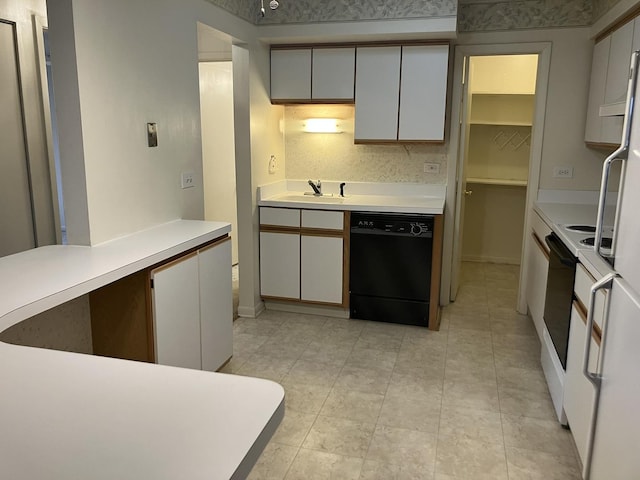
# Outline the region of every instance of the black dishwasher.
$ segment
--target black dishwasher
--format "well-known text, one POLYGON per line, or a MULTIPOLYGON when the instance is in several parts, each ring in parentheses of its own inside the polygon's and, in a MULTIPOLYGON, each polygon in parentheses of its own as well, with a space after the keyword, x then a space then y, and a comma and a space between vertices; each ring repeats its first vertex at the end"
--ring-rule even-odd
POLYGON ((429 316, 434 217, 428 215, 355 212, 351 216, 350 243, 350 318, 423 326, 428 326, 429 316))

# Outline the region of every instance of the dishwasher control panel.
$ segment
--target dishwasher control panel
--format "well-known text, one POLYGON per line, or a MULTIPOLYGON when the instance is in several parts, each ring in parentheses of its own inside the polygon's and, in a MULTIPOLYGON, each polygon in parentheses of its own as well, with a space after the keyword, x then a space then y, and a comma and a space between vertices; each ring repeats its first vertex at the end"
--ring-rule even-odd
POLYGON ((431 237, 433 232, 433 216, 426 215, 404 214, 370 213, 362 212, 353 212, 351 218, 351 233, 368 233, 382 235, 388 234, 405 236, 426 236, 431 237))

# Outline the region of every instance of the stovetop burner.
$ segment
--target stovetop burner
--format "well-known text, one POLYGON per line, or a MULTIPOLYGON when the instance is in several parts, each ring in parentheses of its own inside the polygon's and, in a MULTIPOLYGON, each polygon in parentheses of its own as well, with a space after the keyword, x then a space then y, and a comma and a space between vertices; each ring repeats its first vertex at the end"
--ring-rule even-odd
POLYGON ((596 229, 596 227, 592 225, 569 225, 565 226, 565 230, 571 231, 587 233, 595 233, 596 229))
MULTIPOLYGON (((611 249, 612 245, 612 238, 610 237, 603 237, 601 243, 601 247, 605 249, 611 249)), ((581 244, 588 246, 593 246, 595 241, 595 237, 589 237, 580 241, 581 244)))

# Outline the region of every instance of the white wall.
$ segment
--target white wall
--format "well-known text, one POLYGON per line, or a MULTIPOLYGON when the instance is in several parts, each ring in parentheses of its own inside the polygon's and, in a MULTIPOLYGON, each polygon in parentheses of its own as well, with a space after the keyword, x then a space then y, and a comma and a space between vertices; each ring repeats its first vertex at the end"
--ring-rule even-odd
POLYGON ((239 260, 241 265, 240 309, 250 316, 260 308, 256 192, 257 185, 283 178, 284 151, 280 129, 282 107, 272 107, 269 101, 269 49, 255 40, 256 27, 203 0, 158 0, 151 9, 145 0, 57 0, 48 4, 55 92, 57 102, 67 224, 70 243, 94 244, 177 218, 204 218, 197 56, 197 21, 212 27, 234 38, 234 107, 236 142, 236 168, 239 200, 238 209, 239 260), (157 122, 159 135, 157 148, 146 147, 146 122, 157 122), (180 173, 185 170, 196 172, 196 188, 180 189, 180 173), (278 157, 282 168, 277 175, 268 175, 268 161, 272 153, 278 157))
MULTIPOLYGON (((60 145, 66 201, 82 203, 82 191, 77 196, 66 193, 81 188, 81 178, 77 185, 69 185, 70 172, 83 163, 87 199, 88 239, 91 245, 177 218, 203 218, 197 62, 196 24, 178 1, 157 2, 151 9, 147 2, 122 0, 62 0, 50 6, 50 27, 55 96, 59 99, 59 131, 61 138, 80 137, 82 151, 63 140, 60 145), (146 122, 156 122, 158 127, 158 148, 148 148, 146 136, 146 122), (183 170, 197 172, 196 188, 180 189, 180 174, 183 170), (63 99, 68 96, 75 98, 78 110, 73 122, 63 99), (69 26, 69 15, 73 15, 72 36, 60 31, 65 22, 69 26), (70 68, 75 65, 77 74, 70 68)), ((68 232, 70 243, 76 238, 75 223, 69 223, 68 232)), ((81 236, 83 244, 87 236, 84 231, 81 236)))
POLYGON ((203 62, 199 64, 202 139, 203 164, 203 179, 205 220, 213 220, 229 222, 232 226, 232 264, 238 263, 237 240, 237 222, 234 127, 233 116, 233 87, 232 64, 229 60, 222 62, 203 62))
POLYGON ((483 44, 500 44, 538 42, 552 42, 551 61, 548 88, 540 180, 540 189, 598 190, 602 163, 605 153, 587 148, 584 143, 584 134, 593 42, 590 38, 590 29, 586 28, 577 28, 465 34, 460 34, 457 43, 466 45, 483 44), (574 167, 574 179, 561 179, 553 178, 553 167, 558 165, 574 167))

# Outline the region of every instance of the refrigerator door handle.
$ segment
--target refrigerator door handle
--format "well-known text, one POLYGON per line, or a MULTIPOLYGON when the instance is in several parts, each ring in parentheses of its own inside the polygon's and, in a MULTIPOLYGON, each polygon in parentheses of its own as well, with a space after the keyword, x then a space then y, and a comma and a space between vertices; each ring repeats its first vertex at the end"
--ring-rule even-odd
MULTIPOLYGON (((617 160, 626 160, 628 156, 632 119, 635 107, 635 94, 638 81, 640 51, 634 51, 632 54, 629 75, 625 112, 623 123, 623 129, 621 145, 608 157, 604 161, 599 198, 595 236, 594 249, 598 255, 604 257, 601 251, 601 244, 603 236, 604 214, 606 203, 606 197, 610 171, 613 162, 617 160)), ((611 249, 610 257, 615 257, 615 237, 611 249)))
MULTIPOLYGON (((583 476, 584 480, 589 480, 590 476, 591 463, 595 433, 595 428, 597 420, 598 408, 602 376, 596 372, 589 371, 589 363, 591 348, 591 342, 595 313, 596 295, 599 290, 610 289, 615 278, 619 277, 618 273, 613 272, 608 274, 592 285, 590 292, 586 326, 585 342, 582 369, 583 374, 588 381, 594 386, 595 392, 592 415, 587 442, 587 446, 583 469, 583 476)), ((609 321, 604 321, 602 328, 602 341, 599 354, 602 352, 609 321)))

